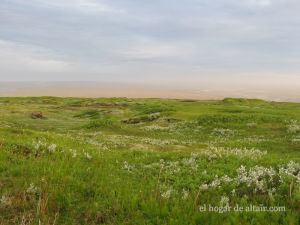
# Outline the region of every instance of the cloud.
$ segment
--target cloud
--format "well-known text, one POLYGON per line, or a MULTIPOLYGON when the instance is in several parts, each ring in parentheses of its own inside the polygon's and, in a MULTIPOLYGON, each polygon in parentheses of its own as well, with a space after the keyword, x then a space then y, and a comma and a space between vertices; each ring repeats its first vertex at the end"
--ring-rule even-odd
POLYGON ((21 79, 23 75, 25 80, 30 76, 35 76, 34 79, 39 79, 43 78, 43 74, 48 74, 62 73, 70 71, 72 65, 70 65, 48 50, 31 46, 26 46, 11 42, 7 41, 0 40, 0 79, 5 80, 9 80, 14 78, 14 76, 21 79))
POLYGON ((272 0, 247 0, 247 3, 251 6, 266 7, 271 6, 272 4, 272 0))
POLYGON ((44 0, 34 0, 33 3, 37 6, 41 6, 48 7, 54 9, 70 10, 75 10, 79 12, 88 13, 121 13, 125 11, 122 9, 113 7, 110 5, 98 0, 50 0, 52 1, 44 0))
POLYGON ((141 60, 164 59, 173 59, 174 61, 174 58, 181 57, 179 58, 185 57, 189 54, 189 50, 183 46, 180 46, 177 42, 177 44, 159 41, 149 40, 144 40, 142 39, 134 43, 134 45, 122 48, 117 50, 116 53, 118 55, 122 58, 136 60, 141 60))
MULTIPOLYGON (((0 69, 16 79, 36 79, 41 74, 40 79, 55 79, 63 75, 65 79, 91 79, 132 80, 139 79, 168 80, 179 79, 200 80, 211 76, 229 78, 228 74, 236 74, 240 76, 253 76, 249 74, 281 73, 287 76, 300 73, 300 47, 298 43, 300 38, 299 19, 300 2, 295 0, 192 0, 182 1, 166 0, 162 1, 156 0, 152 1, 142 0, 137 1, 127 0, 3 0, 0 5, 0 39, 5 40, 0 46, 1 56, 0 69)), ((1 72, 0 79, 4 76, 1 72)))

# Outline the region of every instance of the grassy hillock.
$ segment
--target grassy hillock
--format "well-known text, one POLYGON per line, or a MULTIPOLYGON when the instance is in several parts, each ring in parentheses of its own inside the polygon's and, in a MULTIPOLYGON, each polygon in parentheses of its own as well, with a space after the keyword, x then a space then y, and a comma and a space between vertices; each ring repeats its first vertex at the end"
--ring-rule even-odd
POLYGON ((30 98, 0 98, 0 224, 55 224, 59 225, 82 224, 92 225, 97 224, 176 224, 180 225, 197 224, 279 224, 296 225, 300 223, 300 104, 270 102, 254 99, 225 99, 221 101, 188 101, 178 100, 114 98, 104 99, 39 97, 30 98), (31 112, 42 112, 42 118, 32 119, 31 112), (245 210, 251 206, 261 206, 260 210, 245 210), (219 212, 210 212, 209 206, 218 208, 219 212), (238 206, 244 208, 238 212, 233 209, 238 206))

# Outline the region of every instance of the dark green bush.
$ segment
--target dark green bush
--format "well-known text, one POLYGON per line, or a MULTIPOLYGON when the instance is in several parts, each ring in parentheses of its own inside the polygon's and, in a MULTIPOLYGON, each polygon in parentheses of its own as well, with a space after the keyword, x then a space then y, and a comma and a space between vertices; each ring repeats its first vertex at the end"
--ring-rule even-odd
POLYGON ((108 118, 106 119, 107 118, 103 118, 101 119, 91 120, 86 126, 85 124, 85 128, 90 129, 105 128, 114 126, 114 121, 108 118))

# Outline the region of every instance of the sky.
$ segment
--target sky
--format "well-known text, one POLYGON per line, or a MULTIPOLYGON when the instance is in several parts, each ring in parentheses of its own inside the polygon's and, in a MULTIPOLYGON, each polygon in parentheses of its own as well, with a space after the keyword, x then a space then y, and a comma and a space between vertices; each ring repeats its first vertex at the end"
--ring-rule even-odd
POLYGON ((242 80, 246 83, 266 82, 264 84, 294 86, 300 83, 300 0, 150 0, 4 0, 0 0, 0 81, 96 81, 119 82, 169 83, 196 85, 204 81, 210 82, 229 83, 242 80))

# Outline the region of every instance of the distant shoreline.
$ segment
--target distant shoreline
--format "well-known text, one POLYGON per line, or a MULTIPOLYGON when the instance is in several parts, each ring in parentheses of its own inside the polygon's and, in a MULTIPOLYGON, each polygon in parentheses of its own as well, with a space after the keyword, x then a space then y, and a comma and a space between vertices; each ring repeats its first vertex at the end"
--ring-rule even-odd
POLYGON ((120 83, 92 82, 0 82, 0 97, 32 97, 43 96, 66 97, 79 97, 96 98, 105 97, 109 98, 114 97, 141 98, 183 99, 200 100, 220 100, 228 97, 239 98, 248 98, 263 99, 268 101, 289 102, 300 102, 300 91, 281 89, 274 90, 270 89, 263 90, 262 88, 253 89, 255 88, 248 89, 241 87, 232 88, 212 87, 208 87, 204 85, 197 87, 177 87, 165 85, 155 85, 120 83))

